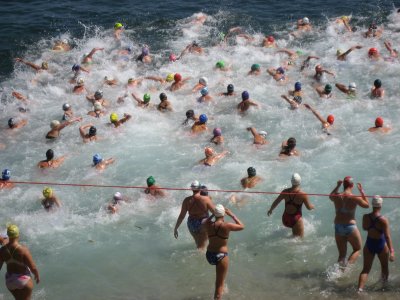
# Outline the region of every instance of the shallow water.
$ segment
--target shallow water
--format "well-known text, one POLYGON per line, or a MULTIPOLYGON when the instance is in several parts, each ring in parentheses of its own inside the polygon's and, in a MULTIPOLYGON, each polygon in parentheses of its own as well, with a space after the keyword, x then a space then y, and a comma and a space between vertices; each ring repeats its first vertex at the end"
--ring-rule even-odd
MULTIPOLYGON (((336 78, 326 77, 328 83, 356 81, 359 93, 357 100, 348 100, 336 90, 333 100, 320 100, 312 88, 312 68, 301 74, 296 69, 288 71, 289 83, 284 86, 277 85, 264 71, 269 67, 277 67, 286 57, 260 47, 262 19, 251 21, 245 28, 257 38, 251 45, 238 38, 225 47, 216 45, 218 32, 243 21, 235 18, 237 11, 211 13, 204 26, 192 26, 193 14, 181 12, 185 17, 170 17, 167 27, 156 23, 140 37, 141 26, 130 25, 121 44, 133 45, 137 54, 144 42, 150 45, 156 62, 151 67, 130 62, 126 65, 118 65, 112 60, 120 46, 111 37, 111 31, 92 23, 81 37, 62 30, 60 35, 74 41, 76 46, 70 53, 56 53, 48 50, 56 37, 44 36, 22 55, 36 62, 49 61, 51 73, 37 76, 20 64, 2 83, 0 119, 4 125, 10 116, 29 119, 28 126, 16 132, 0 131, 1 142, 7 145, 1 152, 0 168, 11 168, 14 180, 28 181, 143 186, 147 177, 153 175, 162 187, 187 187, 195 178, 212 189, 240 189, 240 181, 249 166, 254 166, 264 181, 255 191, 279 191, 290 184, 290 177, 293 172, 301 173, 303 190, 312 193, 330 193, 339 178, 350 175, 363 184, 367 194, 398 195, 399 161, 396 151, 399 145, 398 88, 399 63, 369 63, 366 54, 368 48, 375 46, 386 55, 383 42, 388 37, 395 46, 399 43, 399 17, 394 14, 382 14, 381 18, 386 20, 384 36, 381 40, 366 40, 359 35, 338 34, 326 19, 319 17, 315 35, 292 41, 288 36, 289 19, 276 26, 278 45, 321 57, 319 63, 338 74, 336 78), (174 93, 166 92, 174 107, 174 113, 162 114, 154 110, 142 110, 129 100, 121 106, 116 103, 128 78, 149 75, 165 76, 170 72, 179 72, 185 77, 192 77, 184 90, 174 93), (99 88, 105 75, 112 75, 123 83, 117 88, 102 87, 105 97, 113 103, 108 112, 131 113, 134 119, 117 129, 107 127, 108 118, 94 119, 85 114, 92 108, 82 96, 71 95, 70 67, 94 47, 105 47, 105 51, 95 54, 91 73, 85 76, 87 89, 92 92, 99 88), (217 151, 227 150, 231 153, 210 169, 197 165, 212 134, 190 137, 189 128, 181 126, 186 109, 209 115, 209 128, 221 127, 227 143, 217 151), (83 124, 93 121, 102 140, 83 145, 76 124, 63 130, 61 139, 50 143, 44 139, 50 120, 61 118, 63 102, 70 102, 76 115, 84 116, 83 124), (292 88, 296 80, 301 80, 306 96, 304 101, 312 104, 322 115, 335 114, 335 126, 331 136, 321 133, 319 121, 308 111, 292 111, 279 96, 292 88), (235 112, 240 97, 226 98, 216 96, 232 82, 237 92, 248 90, 252 98, 261 104, 261 109, 252 109, 242 117, 235 112), (166 62, 170 51, 178 53, 193 40, 198 40, 207 49, 204 56, 187 55, 180 61, 173 64, 166 62), (58 155, 68 155, 60 169, 40 171, 35 166, 49 147, 58 155), (214 101, 209 105, 196 103, 197 94, 189 92, 201 76, 207 76, 214 101), (301 157, 281 161, 277 159, 281 142, 291 136, 296 137, 301 157), (116 158, 116 162, 99 175, 90 168, 93 153, 116 158), (252 137, 245 129, 250 126, 267 131, 270 144, 258 149, 252 146, 252 137), (394 129, 389 135, 370 134, 367 130, 379 115, 394 129), (384 101, 369 100, 369 89, 376 78, 381 78, 387 94, 384 101), (29 96, 29 114, 18 114, 18 104, 10 96, 13 89, 29 96), (335 60, 336 48, 346 49, 359 42, 365 47, 350 53, 348 63, 335 60), (229 73, 214 72, 213 66, 220 58, 233 66, 229 73), (261 64, 263 74, 256 78, 245 76, 253 62, 261 64)), ((104 210, 104 206, 118 189, 102 188, 53 187, 63 204, 62 209, 50 214, 43 211, 40 204, 42 186, 20 185, 9 192, 0 192, 3 208, 0 212, 0 222, 14 222, 20 226, 22 242, 29 246, 41 272, 42 282, 35 288, 34 299, 211 299, 213 292, 214 270, 196 250, 184 223, 180 227, 178 240, 173 239, 173 229, 185 191, 169 191, 166 200, 150 200, 139 189, 119 190, 131 199, 118 215, 110 216, 104 210)), ((306 237, 303 241, 291 240, 289 231, 281 225, 282 204, 269 219, 266 212, 273 200, 273 196, 247 195, 247 204, 241 208, 231 207, 246 225, 245 231, 230 236, 230 270, 228 275, 226 299, 263 299, 277 297, 287 299, 356 298, 355 289, 362 264, 361 257, 352 270, 340 277, 336 266, 337 252, 333 234, 334 209, 327 197, 311 197, 316 211, 304 213, 306 237)), ((380 267, 375 263, 368 282, 368 298, 398 299, 399 293, 398 261, 390 265, 390 284, 382 294, 378 283, 380 267)), ((392 235, 395 249, 399 242, 397 199, 386 199, 383 211, 392 224, 392 235)), ((135 91, 141 95, 150 91, 153 103, 158 103, 158 94, 168 86, 146 82, 135 91)), ((230 193, 210 193, 216 203, 228 204, 230 193)), ((10 300, 9 292, 1 284, 0 295, 10 300)), ((363 19, 361 10, 354 18, 362 26, 363 19)), ((357 219, 366 211, 358 210, 357 219)))

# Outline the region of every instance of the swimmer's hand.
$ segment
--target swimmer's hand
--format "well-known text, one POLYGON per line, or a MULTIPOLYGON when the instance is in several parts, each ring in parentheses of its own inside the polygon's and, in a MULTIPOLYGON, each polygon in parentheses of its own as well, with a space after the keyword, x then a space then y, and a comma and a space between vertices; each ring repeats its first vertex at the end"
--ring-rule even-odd
POLYGON ((394 251, 390 253, 389 260, 392 262, 394 262, 395 258, 394 253, 394 251))
POLYGON ((271 216, 272 214, 272 209, 270 209, 267 213, 268 216, 271 216))
POLYGON ((363 191, 363 187, 362 187, 361 183, 357 183, 357 187, 361 193, 363 191))
POLYGON ((343 181, 342 180, 338 180, 337 182, 337 186, 338 186, 342 185, 343 181))
POLYGON ((178 231, 175 227, 174 232, 174 236, 177 240, 178 238, 178 231))

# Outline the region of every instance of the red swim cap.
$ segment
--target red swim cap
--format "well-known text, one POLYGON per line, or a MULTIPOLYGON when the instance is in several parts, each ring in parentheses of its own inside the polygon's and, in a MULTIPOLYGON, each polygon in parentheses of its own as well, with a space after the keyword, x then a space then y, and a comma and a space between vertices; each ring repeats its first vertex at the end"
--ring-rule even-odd
POLYGON ((370 48, 368 52, 368 55, 371 56, 376 55, 374 54, 379 54, 378 50, 375 48, 370 48))
POLYGON ((267 42, 273 43, 275 40, 273 36, 268 36, 267 40, 269 41, 267 42))
POLYGON ((174 76, 174 81, 177 82, 181 81, 182 80, 182 76, 178 73, 177 72, 174 76))
POLYGON ((384 120, 382 119, 384 118, 379 117, 377 119, 376 117, 375 123, 375 127, 383 127, 384 120))
POLYGON ((327 120, 328 123, 332 125, 334 122, 334 116, 332 115, 328 115, 327 120))
POLYGON ((353 182, 353 178, 350 176, 346 176, 343 181, 343 184, 344 188, 353 187, 354 183, 353 182))

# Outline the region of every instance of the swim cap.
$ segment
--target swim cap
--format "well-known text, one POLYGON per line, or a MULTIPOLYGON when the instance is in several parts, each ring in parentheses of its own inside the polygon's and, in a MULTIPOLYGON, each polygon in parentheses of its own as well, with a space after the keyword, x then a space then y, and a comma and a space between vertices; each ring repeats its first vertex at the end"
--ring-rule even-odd
POLYGON ((382 117, 378 117, 377 119, 376 117, 375 123, 375 127, 383 127, 383 125, 384 121, 382 117))
POLYGON ((352 188, 354 184, 353 179, 351 176, 346 176, 343 181, 343 185, 345 189, 349 187, 352 188))
POLYGON ((48 149, 46 152, 46 156, 47 160, 52 160, 54 157, 54 153, 52 149, 48 149))
POLYGON ((9 169, 4 169, 2 172, 2 180, 6 181, 10 179, 11 177, 11 173, 9 169))
POLYGON ((200 195, 204 196, 208 196, 208 191, 206 186, 205 185, 201 185, 201 188, 200 195))
POLYGON ((176 55, 172 53, 171 53, 169 57, 169 61, 174 62, 177 60, 176 55))
POLYGON ((224 205, 218 204, 215 207, 214 212, 214 216, 218 218, 219 217, 223 217, 225 214, 225 210, 223 206, 224 205))
POLYGON ((303 55, 303 51, 299 50, 296 50, 296 54, 299 56, 303 55))
POLYGON ((97 131, 96 127, 95 126, 91 126, 89 129, 89 136, 91 136, 91 137, 96 135, 97 131))
POLYGON ((9 128, 13 128, 15 126, 15 122, 14 118, 10 118, 8 121, 8 124, 9 128))
POLYGON ((114 29, 118 30, 116 29, 119 29, 123 28, 123 25, 120 23, 115 23, 114 28, 114 29))
POLYGON ((344 22, 345 21, 349 20, 349 17, 347 16, 341 16, 341 18, 344 22))
POLYGON ((202 77, 199 79, 199 83, 205 86, 207 86, 208 82, 208 79, 206 77, 202 77))
POLYGON ((296 82, 294 86, 295 90, 296 91, 300 91, 302 87, 300 82, 296 82))
POLYGON ((293 100, 297 103, 300 104, 302 103, 302 97, 300 96, 294 96, 293 100))
POLYGON ((205 87, 200 90, 202 91, 200 91, 202 96, 204 96, 208 95, 209 91, 208 93, 208 89, 209 88, 205 87))
POLYGON ((71 108, 70 104, 66 103, 64 105, 63 103, 62 109, 65 111, 69 110, 71 108))
POLYGON ((167 100, 167 95, 164 93, 160 93, 159 98, 161 101, 167 100))
POLYGON ((256 176, 256 169, 253 167, 249 167, 247 170, 248 175, 249 177, 253 177, 256 176))
POLYGON ((330 84, 326 84, 324 88, 324 91, 327 93, 331 93, 332 89, 332 86, 330 84))
POLYGON ((166 77, 166 81, 169 82, 175 81, 174 80, 174 74, 173 73, 169 73, 166 77))
POLYGON ((128 80, 128 84, 134 81, 134 79, 133 78, 129 78, 128 80))
POLYGON ((94 165, 95 165, 99 164, 102 160, 102 158, 99 154, 95 154, 93 157, 93 161, 94 165))
POLYGON ((356 90, 356 84, 353 82, 351 82, 348 87, 349 89, 349 90, 353 91, 356 90))
POLYGON ((287 142, 288 147, 293 148, 296 146, 296 139, 292 137, 288 139, 287 142))
POLYGON ((243 91, 242 94, 242 100, 248 100, 249 98, 249 93, 247 91, 243 91))
POLYGON ((284 74, 285 72, 284 68, 280 67, 276 69, 276 73, 277 72, 281 74, 284 74))
POLYGON ((191 184, 191 186, 190 186, 192 190, 199 190, 201 186, 200 182, 196 180, 194 180, 191 184))
POLYGON ((234 92, 234 85, 232 84, 228 84, 227 89, 228 93, 230 93, 234 92))
POLYGON ((343 52, 341 49, 337 49, 336 55, 339 56, 344 53, 343 52))
POLYGON ((198 43, 196 42, 198 41, 193 41, 192 44, 193 47, 199 47, 198 43))
POLYGON ((328 115, 327 120, 327 121, 331 126, 334 122, 334 116, 332 115, 328 115))
POLYGON ((268 36, 267 40, 269 41, 267 42, 273 43, 275 40, 273 36, 268 36))
POLYGON ((68 44, 69 43, 67 39, 63 39, 62 42, 64 44, 68 44))
POLYGON ((378 55, 379 53, 377 49, 375 48, 370 48, 368 52, 368 55, 371 56, 378 55))
POLYGON ((53 129, 61 124, 60 123, 58 120, 54 120, 52 121, 51 121, 50 125, 51 129, 53 129))
POLYGON ((105 76, 104 79, 106 81, 113 81, 114 79, 114 77, 110 76, 105 76))
POLYGON ((43 196, 46 198, 48 198, 52 196, 53 192, 53 190, 49 187, 45 187, 42 192, 43 196))
POLYGON ((147 178, 146 183, 147 181, 147 186, 149 187, 155 184, 155 180, 153 176, 151 176, 147 178))
POLYGON ((205 124, 208 120, 208 118, 206 114, 201 114, 199 118, 200 123, 205 124))
POLYGON ((186 117, 189 118, 193 118, 194 114, 194 111, 192 110, 188 110, 186 113, 186 117))
POLYGON ((253 64, 251 67, 251 71, 255 71, 260 70, 260 65, 258 64, 253 64))
POLYGON ((206 156, 210 156, 214 154, 214 151, 211 147, 207 147, 204 149, 205 153, 206 156))
POLYGON ((222 134, 222 132, 220 128, 214 128, 213 133, 214 136, 221 136, 222 134))
POLYGON ((149 55, 149 48, 147 47, 143 47, 142 50, 142 55, 145 56, 149 55))
POLYGON ((19 228, 15 225, 12 224, 7 226, 7 236, 10 238, 18 238, 19 236, 19 228))
POLYGON ((372 207, 374 207, 378 208, 382 207, 383 201, 382 197, 378 195, 375 195, 372 200, 372 207))
POLYGON ((301 183, 301 177, 298 173, 294 173, 291 178, 291 182, 293 186, 299 186, 301 183))
POLYGON ((102 106, 100 102, 96 101, 94 104, 94 111, 100 111, 102 108, 102 106))
POLYGON ((374 82, 374 86, 377 88, 380 88, 382 85, 382 83, 380 79, 376 79, 374 82))
POLYGON ((178 73, 177 72, 174 76, 174 81, 177 82, 181 81, 182 80, 182 76, 178 73))
POLYGON ((145 93, 143 97, 144 104, 145 103, 149 103, 151 98, 150 94, 146 93, 145 93))
POLYGON ((122 194, 120 192, 116 192, 113 197, 114 200, 118 200, 116 201, 122 200, 122 194))
POLYGON ((46 62, 42 62, 41 66, 43 67, 41 68, 47 70, 48 68, 48 63, 46 62))
POLYGON ((84 79, 81 77, 80 76, 77 80, 77 82, 76 82, 78 86, 82 86, 84 83, 84 79))
POLYGON ((309 24, 310 22, 308 17, 304 17, 302 20, 303 24, 309 24))
POLYGON ((257 133, 265 138, 267 137, 268 133, 265 131, 260 131, 257 133))
POLYGON ((115 113, 111 113, 110 115, 110 119, 111 123, 117 122, 118 120, 119 119, 117 114, 115 113))
POLYGON ((102 90, 97 90, 94 95, 94 97, 97 101, 98 100, 102 99, 103 95, 103 94, 102 90))
POLYGON ((76 72, 80 70, 80 68, 81 68, 79 64, 74 64, 72 67, 72 71, 76 72))
POLYGON ((225 62, 222 60, 218 61, 216 64, 216 68, 217 68, 221 69, 225 67, 225 62))
POLYGON ((132 46, 128 46, 124 48, 126 49, 125 50, 129 52, 130 53, 131 53, 133 49, 132 50, 132 46))

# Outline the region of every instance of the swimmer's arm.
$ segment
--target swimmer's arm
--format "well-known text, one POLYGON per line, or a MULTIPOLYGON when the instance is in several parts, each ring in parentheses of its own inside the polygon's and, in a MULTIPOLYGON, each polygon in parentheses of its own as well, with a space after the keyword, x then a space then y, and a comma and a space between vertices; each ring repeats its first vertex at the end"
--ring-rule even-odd
POLYGON ((342 184, 342 182, 344 181, 340 180, 337 182, 337 186, 334 188, 330 194, 329 198, 331 201, 335 201, 336 200, 338 196, 337 195, 339 194, 338 190, 342 184))
POLYGON ((281 49, 276 52, 278 53, 284 53, 288 55, 289 56, 293 56, 297 53, 296 52, 288 49, 281 49))
POLYGON ((253 127, 248 127, 247 130, 251 132, 253 136, 254 137, 258 136, 258 134, 255 128, 253 127))
POLYGON ((132 116, 128 114, 124 114, 124 117, 119 120, 121 122, 119 123, 124 123, 130 119, 131 119, 132 116))
POLYGON ((346 28, 349 32, 352 32, 352 29, 348 23, 348 21, 344 20, 342 20, 343 23, 346 28))
POLYGON ((236 224, 231 223, 227 223, 227 226, 230 231, 240 231, 244 229, 245 227, 243 223, 229 210, 231 209, 225 208, 226 215, 230 216, 232 218, 235 223, 236 224))
POLYGON ((18 100, 25 101, 27 100, 27 97, 18 92, 14 91, 12 92, 12 96, 18 99, 18 100))
POLYGON ((61 202, 58 198, 58 197, 55 196, 54 199, 54 203, 55 201, 56 206, 60 208, 61 206, 61 202))
POLYGON ((323 89, 324 91, 323 87, 316 87, 315 89, 320 97, 321 97, 325 94, 324 93, 323 89))
POLYGON ((140 104, 142 104, 142 100, 134 93, 131 94, 134 99, 140 104))
POLYGON ((241 37, 242 37, 249 41, 253 41, 254 39, 254 38, 247 34, 239 34, 236 36, 241 37))
POLYGON ((312 112, 322 124, 323 126, 326 122, 327 121, 323 119, 322 116, 309 105, 308 104, 304 104, 304 106, 312 112))
POLYGON ((26 247, 24 250, 24 254, 23 259, 25 263, 29 268, 34 275, 36 283, 38 284, 40 281, 39 271, 38 270, 29 250, 26 247))
POLYGON ((335 85, 338 89, 344 93, 348 93, 349 89, 343 84, 337 83, 335 85))
POLYGON ((321 71, 335 77, 335 73, 329 71, 324 69, 324 70, 321 71))
POLYGON ((272 204, 268 212, 267 213, 268 217, 269 216, 271 215, 273 211, 277 206, 285 197, 286 196, 281 193, 275 200, 272 204))
POLYGON ((384 233, 386 240, 387 245, 388 245, 390 256, 390 261, 394 261, 394 250, 392 241, 390 231, 389 221, 387 219, 383 217, 382 220, 384 224, 384 233))
POLYGON ((294 101, 290 99, 285 95, 281 95, 281 97, 291 105, 293 105, 293 103, 294 101))
POLYGON ((110 158, 106 160, 105 163, 107 165, 109 165, 115 162, 115 159, 114 158, 110 158))
POLYGON ((80 70, 84 71, 83 72, 89 73, 91 72, 87 69, 81 66, 80 65, 80 70))
POLYGON ((147 76, 143 78, 146 79, 161 82, 159 83, 163 83, 165 82, 164 78, 157 76, 147 76))
POLYGON ((182 79, 182 83, 184 83, 192 78, 190 77, 186 77, 188 78, 182 79))
POLYGON ((82 119, 82 117, 76 117, 78 118, 74 118, 61 124, 58 128, 58 130, 61 130, 66 127, 70 125, 75 122, 80 122, 82 119))
POLYGON ((274 68, 268 68, 267 71, 271 76, 274 76, 276 72, 276 69, 274 68))
POLYGON ((31 62, 26 61, 20 58, 19 58, 14 59, 18 62, 20 62, 36 70, 37 71, 39 71, 41 68, 42 67, 31 62))
POLYGON ((89 54, 87 56, 88 58, 92 58, 92 56, 96 53, 94 52, 100 51, 105 49, 103 48, 93 48, 89 54))
POLYGON ((24 126, 28 123, 28 120, 24 119, 22 120, 17 124, 16 128, 20 128, 24 126))
POLYGON ((257 107, 261 106, 257 103, 250 100, 249 99, 248 104, 252 106, 257 106, 257 107))
POLYGON ((357 199, 357 204, 362 207, 365 208, 369 208, 369 202, 367 197, 366 197, 362 186, 361 183, 357 183, 357 186, 361 195, 361 197, 356 197, 357 199))
POLYGON ((93 126, 93 124, 85 124, 87 125, 80 126, 79 129, 80 134, 82 138, 85 138, 85 133, 86 135, 85 130, 87 128, 93 126))
POLYGON ((307 209, 309 210, 313 210, 315 208, 313 204, 311 204, 311 202, 309 200, 308 195, 305 194, 304 204, 307 209))

